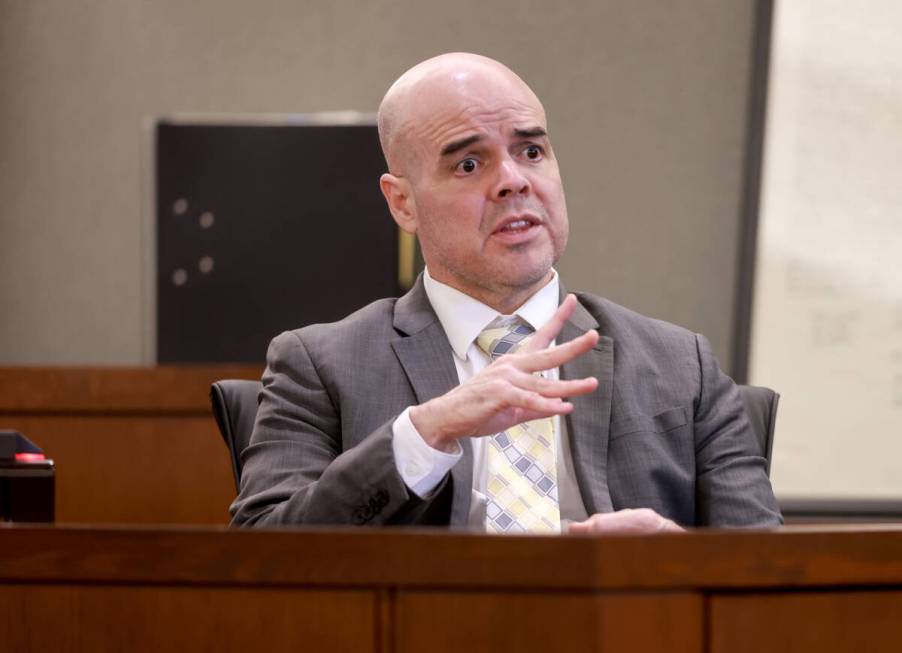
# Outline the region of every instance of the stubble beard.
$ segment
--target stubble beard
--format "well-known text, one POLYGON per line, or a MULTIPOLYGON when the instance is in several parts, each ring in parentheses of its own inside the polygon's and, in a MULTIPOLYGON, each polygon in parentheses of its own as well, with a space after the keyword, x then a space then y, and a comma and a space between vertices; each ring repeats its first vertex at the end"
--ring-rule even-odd
POLYGON ((438 272, 439 278, 429 270, 433 277, 488 305, 505 314, 510 314, 549 280, 552 266, 557 260, 556 252, 551 251, 542 259, 524 269, 512 270, 501 261, 473 260, 471 265, 463 266, 448 265, 447 261, 441 261, 438 272))

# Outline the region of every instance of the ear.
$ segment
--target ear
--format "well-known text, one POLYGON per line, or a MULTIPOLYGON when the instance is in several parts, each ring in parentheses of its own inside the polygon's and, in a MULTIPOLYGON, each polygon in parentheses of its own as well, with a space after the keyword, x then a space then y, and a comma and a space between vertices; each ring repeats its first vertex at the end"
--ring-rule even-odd
POLYGON ((415 234, 417 230, 416 205, 412 193, 412 189, 408 180, 402 177, 398 177, 386 172, 380 178, 380 187, 393 217, 400 228, 409 234, 415 234))

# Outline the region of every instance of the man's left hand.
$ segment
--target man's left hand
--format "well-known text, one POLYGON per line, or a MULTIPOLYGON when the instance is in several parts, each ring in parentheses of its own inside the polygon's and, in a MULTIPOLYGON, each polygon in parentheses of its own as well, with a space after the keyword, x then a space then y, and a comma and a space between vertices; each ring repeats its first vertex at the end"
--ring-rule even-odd
POLYGON ((567 533, 593 533, 602 534, 621 533, 634 534, 666 532, 685 532, 683 528, 649 508, 642 508, 638 509, 625 509, 610 513, 596 513, 584 521, 571 523, 567 533))

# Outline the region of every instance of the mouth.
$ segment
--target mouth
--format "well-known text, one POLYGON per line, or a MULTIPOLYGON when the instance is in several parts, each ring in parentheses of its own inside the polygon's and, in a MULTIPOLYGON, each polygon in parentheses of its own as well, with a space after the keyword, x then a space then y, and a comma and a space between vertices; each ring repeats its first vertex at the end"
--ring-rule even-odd
POLYGON ((512 216, 505 219, 500 222, 493 231, 493 235, 510 234, 517 234, 524 233, 542 223, 537 217, 525 213, 524 215, 512 216))
POLYGON ((536 241, 542 232, 543 221, 536 214, 521 214, 507 217, 499 222, 491 233, 491 237, 493 241, 505 247, 524 248, 536 241))

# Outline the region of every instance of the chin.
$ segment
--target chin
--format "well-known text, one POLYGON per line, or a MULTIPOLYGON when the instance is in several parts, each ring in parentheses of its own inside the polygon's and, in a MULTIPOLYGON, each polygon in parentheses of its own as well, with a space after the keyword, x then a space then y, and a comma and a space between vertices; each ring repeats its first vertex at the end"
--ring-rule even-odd
POLYGON ((516 274, 511 274, 509 269, 501 271, 496 278, 498 284, 507 288, 516 289, 524 289, 541 284, 548 279, 551 267, 551 263, 526 270, 521 270, 516 274))

